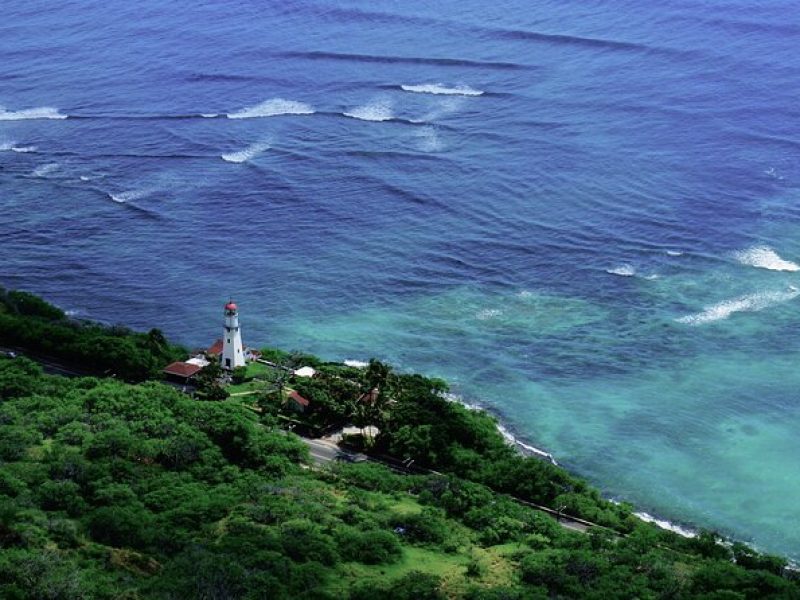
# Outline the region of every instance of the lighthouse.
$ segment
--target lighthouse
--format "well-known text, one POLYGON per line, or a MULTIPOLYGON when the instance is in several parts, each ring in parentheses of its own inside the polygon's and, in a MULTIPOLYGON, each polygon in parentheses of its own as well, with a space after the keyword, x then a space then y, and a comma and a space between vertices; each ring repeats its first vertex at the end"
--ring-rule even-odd
POLYGON ((224 312, 225 321, 223 343, 223 348, 221 358, 221 366, 226 369, 231 370, 237 367, 246 366, 239 323, 237 305, 231 300, 225 305, 224 312))

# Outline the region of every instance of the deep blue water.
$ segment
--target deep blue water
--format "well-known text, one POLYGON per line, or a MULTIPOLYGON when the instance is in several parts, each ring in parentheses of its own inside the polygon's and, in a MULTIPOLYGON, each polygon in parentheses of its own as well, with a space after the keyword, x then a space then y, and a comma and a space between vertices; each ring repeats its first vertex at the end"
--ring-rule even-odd
POLYGON ((465 400, 491 407, 521 439, 552 451, 559 461, 617 497, 662 517, 751 540, 764 549, 800 556, 800 392, 800 103, 800 19, 796 3, 676 0, 654 3, 620 1, 276 2, 31 2, 4 4, 0 39, 0 285, 35 291, 80 316, 145 328, 157 325, 185 344, 201 346, 218 336, 223 302, 231 295, 240 303, 246 343, 302 349, 333 359, 381 357, 407 369, 448 377, 465 400))

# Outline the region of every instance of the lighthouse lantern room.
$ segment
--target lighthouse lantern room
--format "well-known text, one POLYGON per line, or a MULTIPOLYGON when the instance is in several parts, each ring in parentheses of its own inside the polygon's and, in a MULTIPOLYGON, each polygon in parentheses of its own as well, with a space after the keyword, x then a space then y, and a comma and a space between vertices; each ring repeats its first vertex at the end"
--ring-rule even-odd
POLYGON ((231 300, 225 306, 224 312, 225 318, 225 324, 223 342, 223 349, 221 357, 221 366, 226 369, 231 370, 246 364, 243 348, 238 316, 238 306, 231 300))

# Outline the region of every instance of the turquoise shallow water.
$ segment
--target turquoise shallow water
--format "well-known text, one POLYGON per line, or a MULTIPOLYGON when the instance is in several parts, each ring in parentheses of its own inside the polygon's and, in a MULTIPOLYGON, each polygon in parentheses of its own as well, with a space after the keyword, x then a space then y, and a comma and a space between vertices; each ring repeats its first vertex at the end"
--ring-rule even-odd
POLYGON ((241 306, 246 341, 311 351, 332 359, 381 357, 403 368, 446 377, 464 399, 491 408, 520 439, 544 448, 613 497, 630 501, 648 512, 686 524, 712 528, 800 558, 798 431, 800 375, 800 128, 796 9, 791 2, 673 1, 652 5, 616 0, 589 2, 373 2, 326 1, 197 3, 33 2, 4 11, 0 45, 0 284, 38 292, 75 314, 147 329, 155 324, 186 344, 201 346, 218 336, 221 304, 232 294, 241 306))

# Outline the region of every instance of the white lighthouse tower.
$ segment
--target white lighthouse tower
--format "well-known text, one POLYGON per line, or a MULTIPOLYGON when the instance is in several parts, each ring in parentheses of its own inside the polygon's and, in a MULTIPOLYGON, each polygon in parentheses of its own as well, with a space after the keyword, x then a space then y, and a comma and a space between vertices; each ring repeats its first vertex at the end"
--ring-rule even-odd
POLYGON ((226 369, 231 370, 237 367, 246 366, 238 317, 238 306, 231 300, 225 306, 224 312, 225 318, 225 324, 223 342, 223 349, 221 357, 221 366, 226 369))

